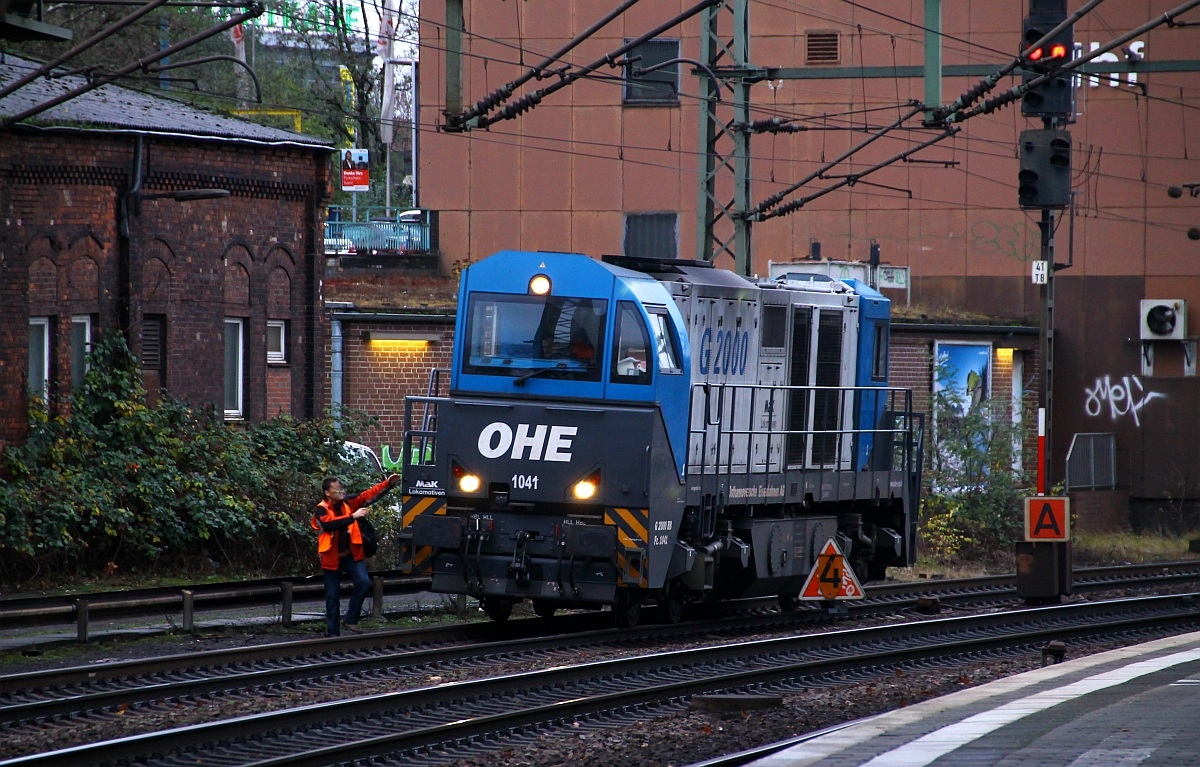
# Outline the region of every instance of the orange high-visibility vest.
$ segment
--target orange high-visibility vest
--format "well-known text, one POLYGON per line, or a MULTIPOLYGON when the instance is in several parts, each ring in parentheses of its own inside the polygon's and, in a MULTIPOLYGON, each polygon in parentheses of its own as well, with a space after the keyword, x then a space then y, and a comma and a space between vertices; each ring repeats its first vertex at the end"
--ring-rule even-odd
MULTIPOLYGON (((318 548, 322 569, 331 570, 339 570, 339 552, 335 544, 336 532, 324 531, 323 524, 347 517, 360 508, 371 502, 388 489, 388 483, 386 479, 350 499, 345 499, 336 505, 325 499, 318 503, 310 522, 313 529, 320 531, 318 537, 318 548)), ((350 550, 354 561, 361 561, 365 558, 362 543, 362 537, 358 522, 354 521, 347 527, 350 537, 350 550)))

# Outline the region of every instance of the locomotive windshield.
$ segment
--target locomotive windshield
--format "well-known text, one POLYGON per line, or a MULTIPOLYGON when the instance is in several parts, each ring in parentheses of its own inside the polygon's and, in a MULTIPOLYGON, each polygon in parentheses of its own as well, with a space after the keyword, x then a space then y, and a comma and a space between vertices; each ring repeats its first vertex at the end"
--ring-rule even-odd
POLYGON ((607 302, 599 299, 550 296, 474 293, 470 298, 467 323, 468 342, 464 346, 463 369, 467 373, 516 377, 523 381, 535 371, 540 378, 589 381, 600 381, 607 302))

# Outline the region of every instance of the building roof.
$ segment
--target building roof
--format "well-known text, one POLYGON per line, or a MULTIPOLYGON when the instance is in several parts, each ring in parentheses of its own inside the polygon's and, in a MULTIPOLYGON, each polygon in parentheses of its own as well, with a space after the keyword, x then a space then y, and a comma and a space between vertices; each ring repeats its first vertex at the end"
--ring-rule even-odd
MULTIPOLYGON (((277 145, 284 144, 333 149, 331 141, 213 113, 178 101, 109 84, 84 93, 47 110, 20 121, 17 125, 84 130, 117 130, 153 133, 200 139, 209 139, 277 145)), ((64 75, 51 78, 40 77, 0 99, 0 119, 17 115, 86 84, 88 79, 81 75, 64 75)), ((0 52, 0 89, 41 66, 39 62, 0 52)))

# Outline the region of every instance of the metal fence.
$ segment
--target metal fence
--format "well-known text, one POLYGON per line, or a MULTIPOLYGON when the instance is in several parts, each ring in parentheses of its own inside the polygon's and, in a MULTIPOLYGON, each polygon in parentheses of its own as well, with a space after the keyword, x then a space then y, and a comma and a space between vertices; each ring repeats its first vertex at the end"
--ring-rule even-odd
POLYGON ((427 255, 432 252, 431 230, 435 223, 430 211, 418 210, 398 212, 394 209, 374 208, 345 208, 331 206, 324 227, 324 250, 327 255, 392 256, 427 255))
POLYGON ((1073 438, 1066 461, 1066 480, 1067 490, 1089 490, 1112 489, 1116 487, 1115 444, 1116 435, 1112 433, 1076 433, 1073 438))

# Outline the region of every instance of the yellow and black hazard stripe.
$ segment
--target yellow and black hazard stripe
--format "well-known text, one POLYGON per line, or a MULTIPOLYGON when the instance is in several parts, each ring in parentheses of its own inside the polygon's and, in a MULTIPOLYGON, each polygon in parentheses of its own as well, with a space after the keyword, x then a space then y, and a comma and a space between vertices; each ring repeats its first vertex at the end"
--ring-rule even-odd
POLYGON ((605 509, 604 523, 617 527, 618 548, 617 553, 617 564, 620 571, 626 575, 626 582, 635 583, 643 587, 648 586, 649 518, 649 508, 634 508, 614 507, 605 509))
MULTIPOLYGON (((444 496, 421 496, 407 495, 402 497, 402 529, 407 529, 419 515, 426 513, 444 515, 446 511, 446 500, 444 496)), ((409 544, 405 548, 409 550, 401 554, 401 569, 406 570, 415 575, 431 575, 432 556, 433 550, 429 545, 414 551, 409 544)))

